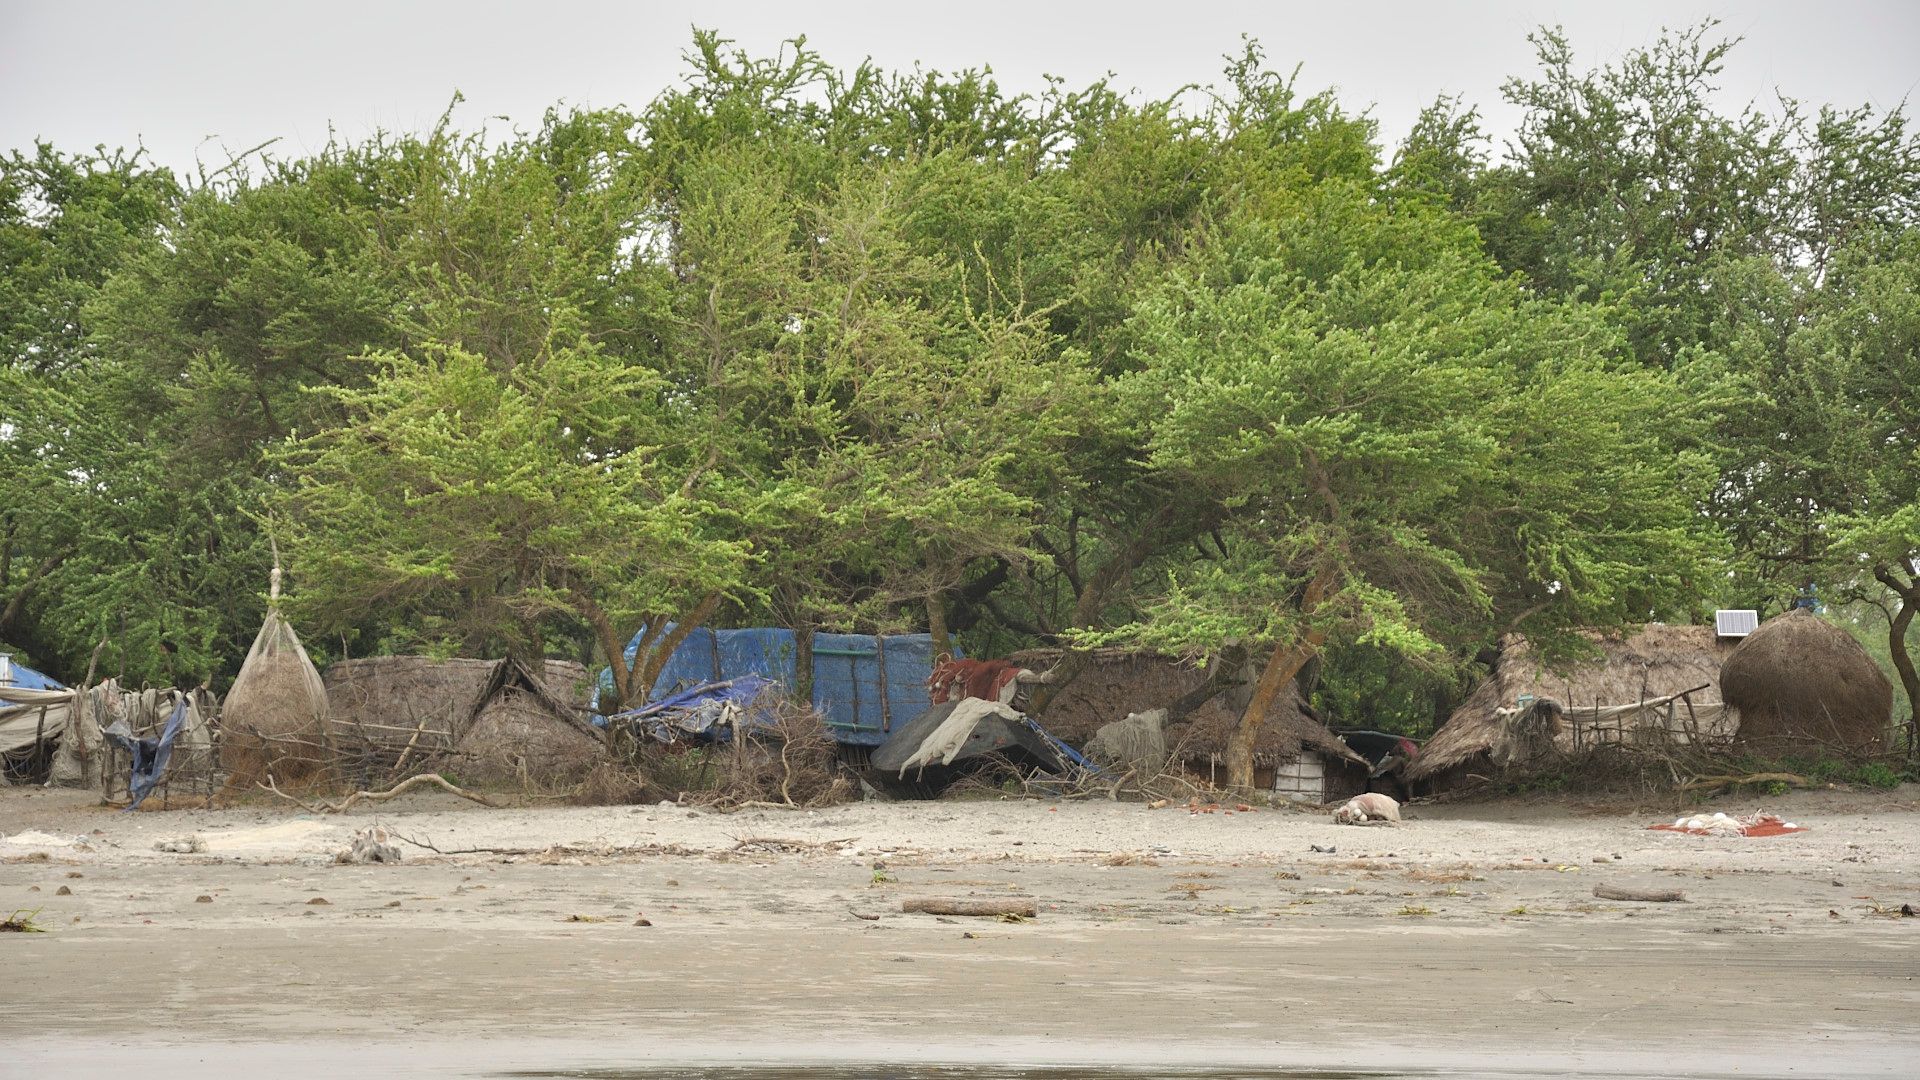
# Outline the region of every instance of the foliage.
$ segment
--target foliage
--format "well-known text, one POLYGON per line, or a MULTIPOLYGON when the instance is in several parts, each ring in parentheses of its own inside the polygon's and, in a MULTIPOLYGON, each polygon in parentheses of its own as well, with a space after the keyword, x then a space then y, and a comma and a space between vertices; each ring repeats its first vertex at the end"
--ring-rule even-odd
POLYGON ((800 39, 765 58, 696 32, 681 82, 638 110, 553 111, 531 132, 461 131, 455 105, 430 133, 330 146, 296 161, 253 157, 185 186, 135 153, 14 152, 0 172, 0 640, 77 679, 104 638, 101 670, 151 682, 225 678, 260 620, 274 543, 292 568, 291 606, 318 650, 552 654, 611 661, 623 698, 644 697, 676 633, 704 622, 960 634, 974 648, 1115 642, 1202 657, 1254 645, 1268 651, 1266 690, 1314 663, 1314 699, 1335 721, 1417 732, 1446 712, 1484 649, 1516 630, 1551 655, 1573 646, 1572 627, 1700 617, 1719 603, 1776 610, 1807 590, 1864 615, 1911 703, 1917 685, 1907 633, 1920 606, 1920 454, 1911 388, 1920 382, 1920 147, 1901 112, 1775 102, 1726 112, 1714 95, 1731 44, 1705 23, 1586 70, 1560 31, 1535 35, 1539 66, 1504 89, 1523 117, 1511 146, 1496 155, 1473 102, 1442 98, 1397 148, 1381 147, 1372 121, 1242 45, 1212 84, 1151 101, 1096 83, 1009 96, 986 71, 834 69, 800 39), (630 666, 620 648, 643 625, 649 636, 630 666))

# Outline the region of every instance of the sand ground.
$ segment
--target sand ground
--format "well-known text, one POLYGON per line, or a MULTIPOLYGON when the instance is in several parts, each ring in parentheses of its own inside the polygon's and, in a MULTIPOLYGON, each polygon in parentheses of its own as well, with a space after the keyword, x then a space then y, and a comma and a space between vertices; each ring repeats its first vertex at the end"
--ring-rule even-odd
POLYGON ((0 908, 35 909, 43 934, 0 934, 0 1075, 219 1075, 258 1065, 281 1075, 471 1075, 676 1062, 898 1061, 1365 1068, 1464 1075, 1920 1076, 1920 918, 1899 917, 1901 903, 1920 905, 1920 789, 1886 793, 1809 792, 1769 803, 1811 831, 1768 839, 1700 838, 1645 830, 1672 809, 1600 812, 1563 803, 1416 806, 1398 828, 1354 828, 1291 810, 1203 814, 1109 802, 866 803, 810 812, 760 810, 726 814, 669 806, 490 810, 438 795, 321 817, 280 806, 120 815, 73 791, 0 789, 0 908), (1039 917, 1019 923, 901 913, 906 897, 1032 897, 1039 917), (405 847, 399 865, 334 866, 355 831, 375 823, 450 853, 405 847), (1687 903, 1654 905, 1594 899, 1596 883, 1685 890, 1687 903), (157 840, 198 835, 200 853, 156 851, 157 840))

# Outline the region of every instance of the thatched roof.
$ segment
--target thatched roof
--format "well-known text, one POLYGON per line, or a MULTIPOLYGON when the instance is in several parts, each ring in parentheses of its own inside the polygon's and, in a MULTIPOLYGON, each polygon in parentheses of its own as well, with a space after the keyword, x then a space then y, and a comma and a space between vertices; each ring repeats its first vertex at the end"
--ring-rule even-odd
MULTIPOLYGON (((1136 712, 1165 707, 1206 682, 1208 672, 1188 662, 1156 653, 1117 649, 1095 649, 1085 669, 1057 693, 1037 718, 1054 735, 1076 746, 1084 746, 1101 727, 1136 712)), ((1296 685, 1289 684, 1272 708, 1255 744, 1255 760, 1264 765, 1296 758, 1304 747, 1360 761, 1344 743, 1311 713, 1296 685)), ((1244 686, 1222 693, 1167 728, 1167 743, 1189 757, 1223 753, 1247 697, 1244 686)), ((1048 671, 1062 660, 1064 649, 1036 649, 1014 653, 1008 658, 1036 672, 1048 671)))
POLYGON ((1407 771, 1409 779, 1422 780, 1496 747, 1509 735, 1506 711, 1516 709, 1523 694, 1554 703, 1561 710, 1602 711, 1615 706, 1626 706, 1704 687, 1690 698, 1700 708, 1718 706, 1720 664, 1733 650, 1732 643, 1719 640, 1712 626, 1678 626, 1654 623, 1622 635, 1583 630, 1582 635, 1599 650, 1599 657, 1564 665, 1557 670, 1544 663, 1527 640, 1518 634, 1503 637, 1495 667, 1423 748, 1407 771))
MULTIPOLYGON (((491 701, 500 697, 504 661, 462 658, 444 659, 416 656, 387 656, 340 661, 323 673, 330 705, 332 734, 343 751, 396 756, 412 743, 416 759, 451 750, 465 741, 491 701)), ((541 673, 544 693, 540 708, 549 712, 563 709, 581 716, 590 694, 590 679, 586 667, 570 661, 546 660, 541 673)))
POLYGON ((1802 751, 1872 754, 1885 749, 1892 722, 1892 685, 1853 635, 1802 608, 1766 621, 1727 657, 1721 674, 1727 703, 1740 710, 1739 742, 1770 753, 1802 751))

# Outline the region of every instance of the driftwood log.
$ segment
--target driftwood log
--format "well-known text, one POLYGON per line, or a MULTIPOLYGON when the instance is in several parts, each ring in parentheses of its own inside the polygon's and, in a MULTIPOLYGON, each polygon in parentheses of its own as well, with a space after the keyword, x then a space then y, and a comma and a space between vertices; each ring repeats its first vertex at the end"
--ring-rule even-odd
POLYGON ((1036 902, 1030 899, 1008 898, 971 898, 963 899, 918 898, 903 900, 902 911, 908 913, 921 913, 937 915, 998 917, 1009 916, 1032 918, 1037 916, 1036 902))
POLYGON ((1648 902, 1685 902, 1685 892, 1678 890, 1658 890, 1634 889, 1603 884, 1594 886, 1593 895, 1598 898, 1610 900, 1648 902))

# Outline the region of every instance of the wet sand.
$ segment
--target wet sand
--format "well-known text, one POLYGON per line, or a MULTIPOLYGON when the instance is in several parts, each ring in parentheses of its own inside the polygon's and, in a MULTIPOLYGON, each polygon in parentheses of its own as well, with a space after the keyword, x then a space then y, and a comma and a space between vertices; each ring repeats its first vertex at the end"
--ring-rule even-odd
POLYGON ((1561 805, 1416 807, 1399 828, 1353 828, 1290 811, 1198 815, 1108 802, 865 804, 820 811, 719 814, 670 807, 489 810, 435 797, 329 818, 271 808, 114 815, 75 792, 1 792, 0 907, 35 909, 46 934, 0 934, 8 984, 0 1017, 0 1075, 224 1074, 270 1060, 277 1075, 476 1075, 675 1064, 926 1062, 1159 1068, 1364 1068, 1387 1075, 1910 1076, 1920 1055, 1920 920, 1885 914, 1920 901, 1920 812, 1909 789, 1889 794, 1817 793, 1771 803, 1812 831, 1749 841, 1646 831, 1666 810, 1594 815, 1561 805), (400 865, 334 866, 354 831, 375 822, 446 851, 480 846, 531 851, 439 855, 411 846, 400 865), (905 897, 1031 897, 1040 915, 1021 923, 902 914, 905 897), (1600 883, 1686 890, 1682 905, 1596 901, 1600 883), (157 839, 199 835, 201 853, 154 851, 157 839))

